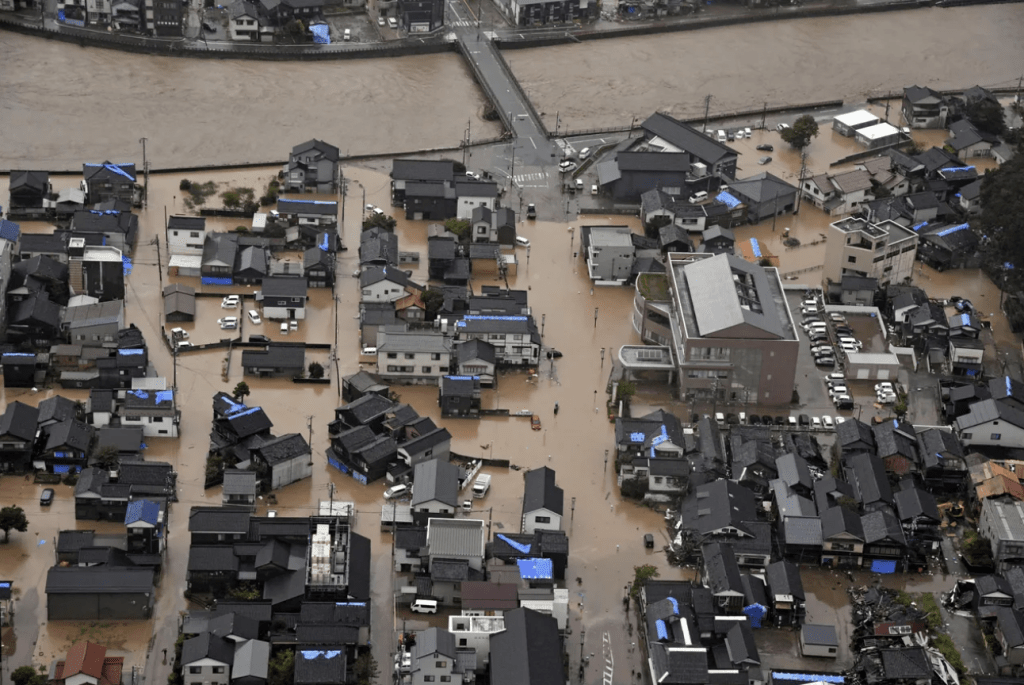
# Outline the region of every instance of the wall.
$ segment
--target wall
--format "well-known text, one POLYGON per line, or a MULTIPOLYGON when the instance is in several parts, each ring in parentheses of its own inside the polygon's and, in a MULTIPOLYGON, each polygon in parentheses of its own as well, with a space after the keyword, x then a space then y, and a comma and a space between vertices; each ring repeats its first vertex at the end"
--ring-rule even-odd
POLYGON ((273 489, 277 489, 305 478, 311 477, 312 473, 312 462, 311 455, 307 453, 285 462, 273 465, 271 487, 273 489))
POLYGON ((529 534, 537 530, 560 530, 561 526, 561 516, 542 508, 542 510, 527 513, 523 518, 522 525, 522 533, 529 534), (546 523, 538 522, 538 518, 548 517, 550 521, 546 523))

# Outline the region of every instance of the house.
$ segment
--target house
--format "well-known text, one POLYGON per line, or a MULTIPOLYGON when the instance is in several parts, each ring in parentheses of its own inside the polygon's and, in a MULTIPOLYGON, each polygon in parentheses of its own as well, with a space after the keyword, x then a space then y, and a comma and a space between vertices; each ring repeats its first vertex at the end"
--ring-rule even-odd
POLYGON ((993 153, 993 148, 999 145, 999 137, 977 129, 968 119, 961 119, 949 125, 950 138, 945 141, 944 145, 953 150, 960 159, 967 160, 978 157, 991 157, 993 153))
POLYGON ((439 560, 462 562, 475 571, 482 571, 486 537, 483 520, 469 519, 429 518, 427 522, 427 535, 426 544, 428 560, 427 570, 432 571, 435 563, 439 560))
POLYGON ((0 363, 3 370, 3 381, 4 387, 13 388, 31 388, 37 385, 36 378, 37 366, 39 362, 37 355, 30 353, 3 353, 0 363))
POLYGON ((473 340, 484 340, 494 347, 496 366, 522 366, 537 365, 540 360, 541 338, 535 322, 532 316, 491 316, 467 315, 455 322, 455 342, 460 345, 473 340))
POLYGON ((928 685, 934 679, 934 672, 927 651, 922 647, 902 647, 884 648, 869 656, 869 661, 881 666, 880 674, 883 681, 903 685, 928 685))
POLYGON ((518 588, 516 584, 478 581, 468 581, 462 584, 462 616, 467 617, 489 616, 502 617, 507 612, 519 607, 518 588))
POLYGON ((904 570, 907 565, 907 541, 901 524, 889 510, 880 510, 865 514, 861 518, 865 544, 863 549, 864 563, 871 562, 872 571, 885 573, 904 570))
POLYGON ((445 17, 445 4, 439 0, 399 0, 397 7, 399 24, 405 31, 411 34, 430 32, 440 28, 444 25, 445 17))
POLYGON ((685 229, 679 226, 669 225, 659 229, 658 236, 659 246, 662 253, 675 252, 693 252, 693 243, 690 239, 685 229))
POLYGON ((903 139, 905 134, 901 133, 900 129, 886 122, 881 122, 873 125, 861 128, 854 132, 854 138, 861 145, 871 150, 897 145, 903 139))
POLYGON ((333 287, 335 276, 335 251, 324 249, 322 242, 316 246, 306 249, 303 254, 303 273, 309 288, 329 288, 333 287))
POLYGON ((947 269, 964 267, 972 263, 981 240, 966 222, 950 226, 937 221, 926 230, 920 230, 919 260, 940 271, 947 269))
POLYGON ((96 468, 89 467, 82 470, 75 486, 75 520, 123 520, 126 512, 131 493, 130 485, 111 482, 109 472, 96 468))
POLYGON ((620 202, 637 203, 645 192, 653 190, 663 190, 670 195, 679 194, 686 185, 686 181, 691 169, 692 159, 687 152, 649 151, 620 151, 613 157, 597 163, 598 181, 604 192, 620 202))
POLYGON ((460 219, 472 220, 475 210, 481 207, 485 207, 493 211, 497 210, 498 187, 496 182, 488 181, 476 181, 467 177, 465 181, 456 180, 454 185, 457 204, 456 216, 460 219))
POLYGON ((746 206, 747 221, 752 224, 758 223, 768 218, 792 212, 794 208, 799 189, 771 173, 765 172, 745 179, 738 179, 730 182, 728 192, 746 206))
POLYGON ((563 685, 565 679, 563 675, 563 645, 558 631, 556 618, 528 609, 520 608, 504 613, 505 631, 491 636, 491 685, 563 685))
POLYGON ((142 450, 144 446, 142 429, 137 427, 111 427, 97 427, 94 455, 101 455, 108 452, 114 455, 118 462, 142 460, 142 450))
POLYGON ((417 431, 415 435, 407 435, 407 439, 398 446, 398 455, 410 466, 414 466, 421 461, 432 459, 448 460, 450 452, 451 435, 446 428, 438 428, 433 426, 433 422, 428 420, 427 427, 423 432, 417 431))
POLYGON ((436 160, 397 159, 393 161, 393 168, 391 173, 392 183, 392 206, 402 207, 404 203, 408 184, 413 183, 435 183, 440 185, 453 184, 455 176, 453 161, 436 160))
POLYGON ((337 225, 338 215, 338 203, 333 201, 293 200, 279 199, 277 205, 280 216, 291 224, 301 227, 320 228, 332 228, 337 225))
POLYGON ((121 299, 104 302, 97 302, 93 299, 93 303, 66 307, 63 312, 61 327, 69 342, 87 347, 104 347, 113 348, 117 347, 117 333, 124 328, 124 303, 121 299))
MULTIPOLYGON (((146 19, 144 29, 151 35, 158 37, 182 37, 183 33, 184 13, 182 5, 174 0, 142 0, 144 11, 139 14, 146 19)), ((89 200, 92 200, 91 191, 89 200)))
POLYGON ((555 471, 547 467, 542 467, 525 472, 525 480, 521 524, 521 532, 525 534, 532 533, 537 530, 560 530, 563 511, 563 501, 564 497, 562 489, 555 484, 555 471))
POLYGON ((713 253, 723 253, 731 254, 734 248, 735 242, 735 237, 734 232, 730 229, 718 226, 714 226, 703 231, 701 244, 707 248, 707 250, 713 253))
POLYGON ((968 471, 961 444, 953 431, 937 429, 918 430, 917 436, 918 440, 919 468, 923 478, 924 485, 932 492, 946 492, 957 491, 963 486, 968 471))
POLYGON ((268 274, 268 256, 269 252, 265 247, 248 245, 240 248, 236 255, 236 262, 233 269, 233 281, 237 284, 260 284, 268 274))
POLYGON ((481 242, 490 243, 496 243, 507 247, 515 245, 516 231, 516 214, 511 208, 500 208, 493 211, 486 204, 473 208, 471 220, 471 241, 475 243, 481 242))
POLYGON ((388 302, 395 303, 411 295, 415 295, 426 289, 422 286, 415 283, 401 270, 394 268, 372 266, 362 270, 360 274, 361 302, 388 302))
POLYGON ((232 679, 232 667, 234 662, 236 643, 230 639, 206 632, 185 640, 182 646, 181 659, 183 681, 185 685, 202 685, 213 682, 228 684, 232 679), (218 681, 218 676, 223 679, 218 681))
POLYGON ((167 246, 171 255, 202 255, 206 238, 206 217, 172 215, 168 218, 165 236, 167 246))
POLYGON ((263 279, 262 288, 256 297, 257 301, 262 302, 263 314, 266 319, 275 319, 302 320, 306 318, 307 286, 305 279, 284 277, 270 277, 263 279))
POLYGON ((833 118, 833 129, 841 135, 848 137, 852 137, 857 130, 874 125, 880 122, 879 118, 866 110, 858 110, 838 115, 833 118))
POLYGON ((822 548, 821 565, 829 567, 860 567, 865 540, 861 519, 856 513, 843 506, 836 506, 825 510, 820 516, 821 522, 822 548))
POLYGON ((115 300, 123 300, 125 296, 125 275, 131 271, 130 262, 118 248, 112 246, 94 245, 87 245, 86 239, 81 237, 72 237, 68 239, 69 285, 71 295, 86 294, 102 301, 115 300))
POLYGON ((410 678, 412 685, 422 685, 426 683, 445 682, 457 682, 462 680, 462 675, 465 671, 464 662, 460 660, 453 633, 443 629, 433 627, 416 633, 416 641, 411 650, 410 678))
POLYGON ((1018 410, 1007 404, 993 399, 988 399, 973 403, 967 413, 957 418, 953 425, 963 447, 982 446, 1020 447, 1024 446, 1024 411, 1018 410))
POLYGON ((107 647, 86 641, 78 641, 72 645, 64 659, 51 662, 48 680, 56 685, 121 685, 124 657, 107 656, 107 647))
POLYGON ((234 506, 243 507, 253 512, 255 507, 257 488, 257 473, 252 471, 246 471, 235 469, 225 469, 223 476, 222 501, 223 506, 234 506))
POLYGON ((168 322, 193 322, 195 318, 196 306, 195 289, 189 286, 177 284, 168 284, 163 291, 164 313, 164 320, 168 322))
POLYGON ((342 377, 342 397, 345 402, 352 402, 367 394, 376 394, 385 397, 389 394, 389 387, 381 383, 379 378, 372 374, 366 371, 360 371, 355 374, 342 377))
POLYGON ((127 255, 131 256, 136 242, 139 228, 139 217, 129 211, 107 210, 102 211, 94 210, 84 210, 73 213, 70 228, 72 235, 86 237, 99 241, 104 245, 109 245, 117 248, 127 255))
POLYGON ((1001 648, 1002 656, 1011 668, 1010 670, 1019 671, 1024 662, 1024 614, 1017 608, 1002 607, 996 610, 996 619, 993 633, 1001 648))
POLYGON ((879 286, 901 283, 910 278, 912 274, 919 237, 915 232, 891 220, 873 223, 864 219, 850 217, 831 223, 828 230, 823 271, 823 281, 840 283, 844 275, 876 278, 879 286))
MULTIPOLYGON (((406 211, 406 219, 413 220, 427 220, 442 221, 457 213, 457 201, 454 183, 422 182, 407 181, 401 194, 404 198, 402 204, 406 211)), ((395 160, 396 169, 400 160, 395 160)))
POLYGON ((581 231, 581 239, 586 260, 589 277, 597 284, 622 284, 629 278, 635 254, 635 249, 631 238, 632 232, 628 226, 582 226, 581 231))
POLYGON ((244 375, 263 377, 299 377, 305 372, 305 347, 281 344, 271 344, 262 350, 242 350, 242 364, 244 375))
MULTIPOLYGON (((394 543, 395 556, 394 563, 394 572, 399 573, 419 573, 423 567, 423 558, 426 553, 426 528, 403 526, 399 526, 395 532, 394 543)), ((384 510, 391 508, 397 511, 397 503, 390 506, 385 505, 384 510)))
POLYGON ((107 161, 100 164, 83 164, 83 176, 87 189, 88 202, 93 205, 113 199, 117 199, 127 203, 131 206, 136 206, 141 201, 141 188, 136 182, 136 168, 134 163, 116 164, 107 161))
POLYGON ((266 489, 275 490, 308 477, 312 475, 312 460, 310 447, 302 435, 296 433, 292 433, 265 441, 252 448, 251 454, 266 489), (263 468, 267 470, 266 474, 261 473, 263 468))
POLYGON ((481 382, 479 377, 471 376, 458 376, 446 375, 439 379, 438 403, 441 407, 441 417, 455 417, 476 418, 480 416, 481 402, 481 382))
POLYGON ((36 435, 39 412, 38 408, 16 401, 8 403, 0 419, 0 472, 24 472, 29 468, 36 435))
POLYGON ((419 384, 433 384, 450 371, 452 348, 452 340, 440 332, 427 332, 393 331, 386 330, 378 332, 377 349, 377 376, 386 381, 419 384))
POLYGON ((153 568, 133 567, 98 566, 52 566, 47 573, 45 588, 47 599, 47 620, 93 621, 141 620, 150 618, 154 601, 154 572, 153 568))
POLYGON ((581 0, 503 0, 498 5, 514 26, 538 26, 566 22, 574 22, 593 16, 594 11, 591 6, 581 0))
POLYGON ((327 194, 335 192, 340 174, 340 149, 317 139, 311 139, 292 148, 285 174, 284 192, 307 192, 327 194))
POLYGON ((382 267, 395 266, 399 263, 398 238, 394 232, 376 226, 362 232, 360 236, 359 259, 360 266, 372 265, 382 267))
POLYGON ((902 476, 916 470, 916 460, 917 452, 916 433, 912 425, 905 422, 901 424, 896 420, 875 424, 872 428, 875 440, 875 453, 882 461, 887 472, 902 476))
POLYGON ((9 191, 8 218, 41 218, 46 215, 44 202, 52 192, 52 186, 49 179, 49 173, 45 171, 11 170, 9 177, 9 191))
POLYGON ((458 504, 459 482, 459 468, 449 462, 438 459, 430 459, 416 464, 413 468, 413 494, 411 505, 414 522, 418 525, 425 525, 430 518, 453 517, 458 504))
POLYGON ((904 88, 904 95, 901 108, 904 120, 912 128, 945 128, 949 108, 945 97, 932 88, 915 86, 904 88))
POLYGON ((73 471, 80 471, 86 464, 86 458, 90 450, 94 434, 94 427, 73 419, 69 419, 42 428, 40 432, 41 447, 33 456, 33 468, 44 469, 53 473, 67 473, 73 471))
POLYGON ((734 179, 738 154, 726 145, 720 143, 691 126, 660 112, 656 112, 641 124, 643 135, 643 149, 665 153, 680 152, 687 153, 693 162, 703 164, 708 174, 725 179, 734 179))
POLYGON ((178 427, 180 420, 180 411, 177 409, 173 390, 153 391, 134 390, 125 392, 121 412, 122 426, 141 426, 146 437, 163 437, 174 438, 178 437, 178 427))
POLYGON ((875 292, 878 288, 877 278, 855 276, 850 273, 842 276, 839 286, 839 299, 841 304, 848 305, 873 306, 875 292))
POLYGON ((867 511, 873 511, 885 505, 891 505, 893 501, 892 489, 882 460, 874 454, 866 453, 857 453, 846 459, 846 479, 854 488, 854 496, 867 511))
POLYGON ((237 234, 213 233, 205 236, 201 264, 201 273, 203 277, 210 278, 228 279, 228 285, 233 275, 238 249, 238 238, 237 234))
POLYGON ((732 547, 728 544, 711 543, 702 546, 703 567, 702 574, 703 584, 710 589, 714 598, 716 609, 724 614, 740 614, 745 596, 741 575, 732 547))
POLYGON ((805 595, 800 574, 799 567, 788 561, 783 560, 770 563, 766 569, 766 580, 771 604, 770 608, 774 614, 777 626, 787 623, 795 625, 804 611, 805 595))
POLYGON ((894 497, 897 515, 899 520, 905 527, 909 527, 913 530, 921 526, 936 526, 941 522, 941 518, 935 497, 929 492, 916 487, 905 487, 901 490, 895 493, 894 497))
MULTIPOLYGON (((673 348, 678 351, 678 360, 674 355, 677 386, 681 396, 698 400, 717 398, 726 401, 742 400, 755 401, 764 406, 788 404, 792 398, 799 342, 789 308, 779 305, 782 287, 778 269, 751 264, 733 255, 668 254, 669 286, 672 290, 671 306, 680 324, 671 326, 673 348), (741 359, 746 360, 741 364, 728 361, 741 359)), ((636 368, 644 368, 643 361, 636 368)))
POLYGON ((807 657, 814 657, 837 658, 839 645, 835 626, 823 624, 805 624, 801 627, 800 640, 800 647, 801 655, 807 657))
POLYGON ((991 542, 997 572, 1002 573, 1015 566, 1024 565, 1024 501, 1001 501, 994 499, 984 499, 982 504, 978 527, 980 534, 991 542))
POLYGON ((264 685, 267 681, 269 668, 270 642, 253 639, 235 643, 235 652, 231 672, 231 685, 264 685))
POLYGON ((821 174, 805 179, 801 185, 804 198, 826 213, 835 216, 840 216, 854 212, 872 198, 867 195, 872 188, 871 176, 867 171, 857 169, 835 175, 821 174))

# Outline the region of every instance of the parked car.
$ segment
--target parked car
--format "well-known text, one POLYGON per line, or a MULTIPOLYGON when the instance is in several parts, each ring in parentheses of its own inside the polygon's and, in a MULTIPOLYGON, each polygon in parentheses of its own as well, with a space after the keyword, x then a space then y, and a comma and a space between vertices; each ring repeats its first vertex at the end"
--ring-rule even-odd
POLYGON ((845 381, 845 375, 840 372, 834 372, 829 374, 825 377, 826 381, 836 381, 834 380, 845 381))
POLYGON ((437 613, 438 603, 436 600, 426 599, 417 599, 411 604, 410 608, 412 612, 421 613, 428 613, 432 614, 437 613))
POLYGON ((776 129, 780 133, 781 132, 786 129, 790 128, 790 125, 786 123, 781 123, 777 124, 776 129))
POLYGON ((797 417, 793 416, 789 416, 787 419, 788 425, 791 427, 796 427, 798 423, 797 417))
POLYGON ((890 382, 886 381, 878 383, 874 387, 875 391, 878 392, 885 390, 890 391, 894 391, 894 385, 890 382))
POLYGON ((752 414, 749 416, 748 423, 751 425, 761 425, 761 419, 757 414, 752 414))
POLYGON ((835 360, 833 356, 823 356, 815 359, 815 365, 822 367, 835 367, 835 360))
POLYGON ((384 493, 384 497, 386 500, 390 500, 399 498, 410 493, 410 487, 405 484, 397 484, 387 489, 384 493))
POLYGON ((268 343, 272 340, 268 336, 262 335, 250 335, 247 340, 251 343, 268 343))
POLYGON ((279 329, 280 333, 286 335, 288 334, 288 323, 286 322, 282 322, 279 329))
POLYGON ((262 322, 261 318, 257 310, 248 310, 248 318, 252 324, 256 325, 260 325, 262 322))
POLYGON ((762 425, 766 425, 768 426, 772 425, 773 421, 771 416, 769 415, 762 415, 762 425))
POLYGON ((806 414, 800 414, 798 417, 798 424, 801 426, 808 426, 810 423, 810 417, 806 414))
POLYGON ((474 180, 481 180, 481 176, 478 173, 468 170, 465 173, 466 176, 474 180))
POLYGON ((397 19, 393 17, 389 17, 387 21, 390 28, 393 29, 397 30, 399 27, 397 19))
POLYGON ((836 416, 834 420, 837 426, 845 421, 845 418, 841 416, 836 416))
POLYGON ((517 236, 515 240, 517 245, 525 247, 530 247, 531 243, 528 239, 522 236, 517 236))
POLYGON ((176 341, 175 348, 177 350, 181 350, 188 349, 194 347, 193 343, 186 340, 176 341))
POLYGON ((839 409, 852 409, 854 405, 852 397, 848 395, 838 395, 832 398, 834 403, 839 409))
POLYGON ((766 165, 772 162, 772 157, 770 156, 763 156, 758 160, 758 164, 761 165, 766 165))
POLYGON ((225 297, 224 297, 221 304, 221 308, 232 309, 238 307, 241 298, 237 295, 230 295, 225 297))
POLYGON ((780 426, 785 426, 787 422, 787 418, 783 416, 775 416, 774 421, 775 425, 780 426))
POLYGON ((237 317, 225 317, 218 320, 218 323, 221 329, 236 329, 238 326, 238 321, 239 321, 237 317))
POLYGON ((897 398, 895 394, 880 394, 876 396, 877 403, 885 405, 895 404, 897 398))
POLYGON ((833 348, 829 345, 819 345, 811 348, 812 356, 818 357, 823 356, 830 356, 833 352, 833 348))
POLYGON ((811 420, 811 427, 815 429, 820 429, 822 426, 822 422, 820 418, 814 415, 811 420))
POLYGON ((343 40, 347 42, 351 40, 351 29, 349 28, 345 28, 344 31, 343 36, 343 40))
POLYGON ((822 418, 822 423, 824 428, 830 429, 834 428, 834 423, 832 417, 825 414, 822 418))
POLYGON ((171 334, 172 340, 183 340, 189 338, 189 333, 183 329, 179 327, 171 328, 171 334))
POLYGON ((289 323, 289 330, 292 331, 297 331, 298 329, 298 324, 297 320, 290 320, 289 323))
POLYGON ((773 152, 774 150, 773 145, 769 144, 760 144, 756 146, 756 150, 760 151, 769 152, 773 152))
POLYGON ((527 204, 527 219, 536 220, 536 209, 535 204, 527 204))
POLYGON ((40 506, 49 506, 53 503, 55 492, 52 488, 47 488, 42 491, 40 498, 40 506))
POLYGON ((380 16, 378 16, 377 21, 378 26, 382 27, 386 25, 386 22, 384 17, 380 16))

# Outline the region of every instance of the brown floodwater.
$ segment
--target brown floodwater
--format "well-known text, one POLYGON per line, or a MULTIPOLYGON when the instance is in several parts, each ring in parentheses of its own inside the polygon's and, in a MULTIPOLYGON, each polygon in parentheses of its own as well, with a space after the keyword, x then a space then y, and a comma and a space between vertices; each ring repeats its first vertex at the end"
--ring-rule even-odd
POLYGON ((965 88, 977 83, 988 86, 1015 86, 1020 73, 1021 31, 1024 26, 1024 8, 1019 3, 955 8, 933 8, 829 18, 787 20, 646 36, 641 40, 622 38, 505 53, 548 128, 553 128, 557 111, 562 125, 574 129, 617 126, 659 110, 681 117, 703 116, 705 95, 712 95, 711 113, 755 109, 765 102, 774 105, 841 99, 857 101, 915 84, 943 88, 965 88), (960 50, 934 38, 941 35, 953 37, 960 50))
POLYGON ((40 39, 4 31, 0 38, 5 54, 19 69, 3 69, 0 78, 4 135, 0 137, 0 168, 80 169, 83 161, 132 161, 142 167, 141 137, 148 137, 147 156, 153 169, 284 160, 293 145, 315 137, 337 145, 343 154, 360 155, 457 146, 470 119, 474 139, 496 136, 498 125, 481 120, 484 99, 460 56, 454 53, 378 59, 307 62, 190 59, 139 55, 40 39))

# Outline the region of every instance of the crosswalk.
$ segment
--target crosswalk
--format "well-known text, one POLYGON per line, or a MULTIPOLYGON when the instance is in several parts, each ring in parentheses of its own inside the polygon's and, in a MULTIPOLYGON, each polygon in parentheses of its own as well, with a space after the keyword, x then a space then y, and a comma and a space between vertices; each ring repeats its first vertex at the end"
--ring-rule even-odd
POLYGON ((547 172, 536 172, 532 173, 514 175, 514 182, 517 184, 523 184, 529 181, 538 181, 547 180, 548 176, 547 172))
POLYGON ((447 22, 447 26, 462 27, 474 27, 477 25, 475 21, 469 20, 457 20, 447 22))

